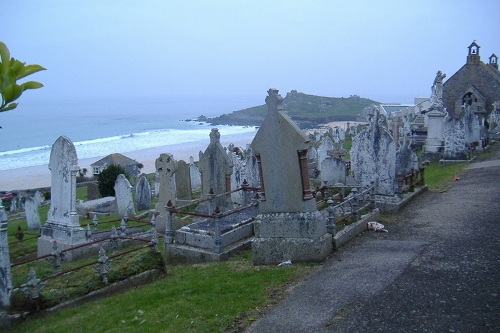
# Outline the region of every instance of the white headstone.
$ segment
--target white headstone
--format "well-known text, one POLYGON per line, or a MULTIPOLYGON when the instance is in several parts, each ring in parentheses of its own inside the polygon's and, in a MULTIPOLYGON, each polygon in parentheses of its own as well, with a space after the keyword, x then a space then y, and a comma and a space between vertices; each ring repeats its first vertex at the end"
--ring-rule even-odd
POLYGON ((119 174, 115 182, 114 188, 115 192, 115 196, 118 214, 122 216, 126 214, 130 216, 134 216, 135 212, 134 205, 132 197, 132 190, 131 192, 132 187, 125 175, 119 174))
POLYGON ((41 225, 38 206, 36 200, 32 197, 27 197, 25 200, 25 210, 26 218, 29 230, 39 230, 41 226, 41 225))
POLYGON ((201 189, 201 175, 199 170, 197 166, 194 161, 194 159, 191 155, 190 160, 189 166, 190 174, 191 186, 192 190, 197 190, 201 189))

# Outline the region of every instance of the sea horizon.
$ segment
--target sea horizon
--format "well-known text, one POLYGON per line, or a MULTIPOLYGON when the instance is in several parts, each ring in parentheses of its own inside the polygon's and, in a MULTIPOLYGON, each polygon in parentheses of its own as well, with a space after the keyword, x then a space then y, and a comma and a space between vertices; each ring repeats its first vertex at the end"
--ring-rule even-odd
POLYGON ((204 98, 188 96, 182 98, 174 97, 118 101, 114 98, 94 100, 61 100, 19 103, 18 109, 4 113, 0 119, 0 134, 5 139, 0 141, 0 171, 47 164, 49 160, 52 144, 63 134, 73 142, 79 159, 85 159, 104 156, 113 153, 122 153, 163 146, 207 140, 212 128, 218 128, 222 136, 255 131, 255 127, 218 125, 214 126, 205 122, 195 121, 200 116, 214 117, 253 105, 246 106, 241 98, 204 98))

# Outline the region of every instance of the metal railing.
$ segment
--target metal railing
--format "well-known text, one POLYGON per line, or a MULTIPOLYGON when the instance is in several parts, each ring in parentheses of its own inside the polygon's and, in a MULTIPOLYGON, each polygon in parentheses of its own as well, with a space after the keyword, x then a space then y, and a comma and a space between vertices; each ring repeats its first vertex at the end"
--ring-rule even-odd
POLYGON ((205 199, 200 199, 179 207, 175 207, 170 200, 165 207, 166 211, 166 222, 164 242, 166 244, 170 244, 174 243, 175 232, 172 227, 172 222, 173 214, 180 214, 206 218, 214 220, 214 253, 219 254, 223 252, 222 237, 220 225, 223 218, 245 210, 249 208, 258 206, 259 202, 260 202, 259 195, 260 188, 250 187, 245 179, 241 187, 231 191, 218 194, 214 193, 213 189, 210 189, 209 193, 205 199), (233 209, 222 211, 216 204, 216 198, 223 197, 239 191, 243 191, 243 204, 233 209), (207 213, 203 213, 188 211, 184 209, 209 201, 207 213), (250 196, 253 191, 256 195, 252 201, 250 196))
POLYGON ((412 170, 408 175, 398 178, 399 182, 398 186, 399 190, 399 193, 414 192, 416 186, 423 186, 425 183, 425 169, 426 168, 422 167, 416 170, 412 170))
POLYGON ((327 210, 328 214, 327 229, 328 232, 335 236, 336 232, 336 225, 351 219, 353 223, 359 221, 359 211, 366 209, 375 209, 375 200, 373 187, 364 188, 359 191, 357 187, 353 187, 350 193, 345 200, 337 204, 331 199, 327 199, 328 206, 327 210))

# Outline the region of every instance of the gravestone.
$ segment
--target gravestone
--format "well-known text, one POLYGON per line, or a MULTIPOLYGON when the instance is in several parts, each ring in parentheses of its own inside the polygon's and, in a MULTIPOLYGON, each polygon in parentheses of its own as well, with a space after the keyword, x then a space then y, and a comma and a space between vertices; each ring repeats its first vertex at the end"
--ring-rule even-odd
POLYGON ((92 182, 87 184, 87 199, 90 200, 95 200, 101 198, 100 191, 99 193, 98 183, 96 182, 92 182))
POLYGON ((351 151, 351 161, 353 174, 356 186, 366 187, 374 185, 374 192, 378 195, 393 196, 395 192, 394 188, 396 167, 396 150, 394 140, 385 127, 386 122, 384 117, 380 115, 380 110, 376 107, 373 119, 367 128, 360 131, 353 139, 351 151))
MULTIPOLYGON (((231 175, 231 190, 235 190, 242 187, 243 182, 246 178, 246 167, 245 163, 242 159, 243 156, 241 156, 235 153, 230 151, 229 156, 233 165, 233 171, 231 175)), ((243 191, 239 191, 231 193, 231 199, 232 203, 242 204, 243 200, 243 191)))
POLYGON ((157 197, 159 196, 160 190, 160 180, 158 171, 155 171, 153 178, 153 184, 154 196, 157 197))
POLYGON ((142 174, 139 178, 136 185, 135 199, 136 199, 137 210, 149 210, 151 207, 152 198, 151 195, 151 187, 148 179, 146 175, 142 174))
POLYGON ((340 127, 338 132, 339 134, 340 143, 341 142, 345 141, 346 133, 344 129, 341 128, 340 127))
POLYGON ((456 117, 452 116, 447 116, 445 121, 444 130, 444 143, 445 141, 443 159, 446 160, 467 160, 466 136, 464 124, 462 120, 456 117))
POLYGON ((464 124, 465 136, 465 145, 479 145, 480 141, 480 132, 481 132, 479 119, 477 114, 475 113, 474 103, 472 106, 468 105, 465 108, 465 112, 464 116, 462 120, 464 124))
POLYGON ((10 209, 9 208, 10 213, 13 213, 17 211, 17 197, 13 197, 11 200, 10 209))
POLYGON ((39 192, 41 191, 36 191, 34 195, 33 194, 33 199, 34 199, 38 207, 40 207, 42 202, 43 202, 43 195, 39 192))
POLYGON ((331 139, 330 135, 325 135, 320 144, 317 151, 318 159, 318 168, 321 172, 321 165, 324 159, 328 158, 328 152, 333 149, 334 145, 334 141, 331 139))
POLYGON ((162 153, 159 158, 156 159, 155 164, 156 169, 159 176, 160 187, 159 188, 159 199, 157 204, 155 205, 155 209, 159 212, 159 216, 157 220, 156 229, 159 232, 165 232, 166 206, 169 201, 175 206, 176 204, 176 192, 175 173, 178 168, 178 162, 174 159, 172 154, 166 153, 162 153))
POLYGON ((0 328, 4 328, 8 330, 11 324, 9 315, 11 294, 13 290, 10 257, 9 253, 8 234, 8 218, 3 206, 0 204, 0 328))
POLYGON ((419 166, 418 156, 413 150, 408 147, 408 141, 405 139, 402 146, 396 151, 396 175, 401 176, 405 176, 411 173, 412 170, 417 170, 419 166))
POLYGON ((197 190, 201 189, 201 177, 200 172, 198 167, 195 163, 193 158, 191 155, 190 160, 189 168, 190 172, 190 176, 191 188, 193 190, 197 190))
MULTIPOLYGON (((204 152, 199 154, 199 168, 201 176, 201 180, 202 198, 206 198, 212 188, 216 195, 231 191, 231 176, 233 172, 233 164, 230 157, 220 143, 220 134, 217 128, 212 128, 210 135, 210 143, 204 152)), ((230 196, 220 196, 215 199, 215 205, 219 207, 221 211, 231 208, 231 203, 230 196)))
MULTIPOLYGON (((52 252, 53 241, 57 241, 60 250, 62 250, 85 242, 85 230, 79 225, 79 217, 76 211, 76 177, 79 170, 77 154, 74 146, 70 139, 64 136, 60 136, 53 145, 50 156, 49 168, 51 171, 51 200, 46 223, 41 227, 41 235, 38 239, 38 257, 52 252)), ((70 261, 73 257, 73 251, 66 252, 66 256, 70 261)))
POLYGON ((117 212, 121 217, 126 215, 131 216, 135 216, 135 212, 134 205, 132 197, 132 187, 125 175, 119 174, 115 182, 114 188, 115 192, 115 198, 116 202, 117 212))
POLYGON ((38 206, 35 199, 32 197, 27 197, 25 200, 25 210, 26 218, 29 230, 39 230, 41 227, 41 225, 38 206))
POLYGON ((175 174, 175 179, 177 195, 178 200, 192 200, 191 186, 190 167, 184 160, 178 161, 178 166, 177 170, 175 174))
POLYGON ((245 178, 250 187, 260 188, 260 178, 259 169, 256 157, 255 157, 250 146, 247 146, 247 149, 245 151, 245 178))
POLYGON ((255 238, 252 244, 253 260, 255 264, 270 264, 279 263, 287 260, 296 261, 321 261, 332 251, 332 235, 326 232, 326 221, 317 210, 315 201, 310 188, 307 165, 307 157, 308 139, 283 110, 282 105, 283 99, 276 89, 269 89, 266 101, 268 112, 251 145, 260 167, 261 185, 261 201, 259 205, 259 215, 255 218, 254 227, 255 238), (280 143, 279 149, 275 143, 280 143))
POLYGON ((346 184, 346 166, 343 160, 337 157, 330 156, 323 160, 321 167, 321 185, 332 186, 338 183, 346 184))

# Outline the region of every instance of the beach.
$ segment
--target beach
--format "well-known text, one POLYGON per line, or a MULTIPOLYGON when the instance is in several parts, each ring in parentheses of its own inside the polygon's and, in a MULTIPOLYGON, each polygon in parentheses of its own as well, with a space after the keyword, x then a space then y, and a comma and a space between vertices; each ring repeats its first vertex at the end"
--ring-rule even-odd
MULTIPOLYGON (((176 144, 145 149, 122 153, 122 154, 143 164, 142 172, 147 174, 155 172, 155 160, 163 153, 168 153, 173 155, 174 159, 189 162, 191 156, 198 162, 200 151, 204 152, 209 143, 209 137, 207 133, 207 139, 194 142, 176 144)), ((22 190, 46 187, 51 186, 51 174, 48 168, 49 160, 46 164, 0 171, 0 191, 22 190)), ((220 142, 225 148, 231 144, 244 148, 251 143, 257 131, 244 133, 221 136, 220 142)), ((79 159, 78 164, 81 169, 85 168, 88 170, 87 177, 92 171, 90 165, 105 156, 95 157, 96 158, 79 159)))
MULTIPOLYGON (((204 152, 209 143, 209 136, 207 131, 206 139, 194 142, 174 144, 120 153, 143 164, 144 168, 140 171, 147 174, 155 172, 155 160, 163 153, 168 153, 173 155, 174 159, 189 162, 191 155, 197 162, 199 159, 199 151, 204 152)), ((51 183, 51 175, 48 166, 49 162, 47 159, 46 164, 40 165, 0 171, 0 191, 23 190, 45 187, 49 187, 51 183)), ((232 144, 239 147, 246 148, 247 144, 251 143, 257 131, 227 135, 221 135, 221 143, 225 148, 232 144)), ((304 132, 311 133, 324 131, 328 127, 333 128, 338 127, 344 129, 347 127, 347 121, 339 121, 326 124, 318 129, 312 129, 304 132)), ((92 158, 79 159, 79 168, 87 168, 87 177, 92 171, 91 164, 106 156, 100 156, 92 158)), ((364 123, 352 121, 350 123, 351 126, 364 123)))

